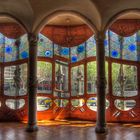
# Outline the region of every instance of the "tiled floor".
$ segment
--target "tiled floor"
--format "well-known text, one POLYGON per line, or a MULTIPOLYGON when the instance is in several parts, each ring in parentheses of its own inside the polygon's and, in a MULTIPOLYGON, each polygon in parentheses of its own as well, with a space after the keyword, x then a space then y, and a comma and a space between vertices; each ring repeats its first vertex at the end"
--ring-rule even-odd
POLYGON ((0 140, 140 140, 140 125, 134 125, 128 124, 124 125, 118 124, 108 124, 108 133, 106 134, 96 134, 95 131, 95 123, 84 121, 47 121, 45 122, 39 122, 39 131, 35 132, 29 133, 25 131, 26 125, 27 124, 19 123, 13 123, 15 122, 9 123, 0 123, 0 140))

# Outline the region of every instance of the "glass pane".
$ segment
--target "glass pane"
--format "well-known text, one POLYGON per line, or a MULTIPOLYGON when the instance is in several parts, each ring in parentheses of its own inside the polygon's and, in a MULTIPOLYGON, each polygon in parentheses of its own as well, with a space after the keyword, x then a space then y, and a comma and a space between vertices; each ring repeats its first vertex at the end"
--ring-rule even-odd
POLYGON ((85 43, 78 46, 74 47, 71 48, 71 62, 73 63, 81 60, 85 58, 85 43))
POLYGON ((10 96, 17 96, 26 95, 27 91, 27 64, 21 64, 23 65, 11 66, 5 67, 4 72, 4 94, 10 96))
POLYGON ((97 98, 96 97, 92 97, 87 100, 87 104, 88 108, 94 111, 97 111, 97 98))
MULTIPOLYGON (((97 74, 96 69, 97 69, 96 64, 97 66, 96 61, 92 61, 94 62, 88 62, 87 65, 87 93, 90 94, 96 94, 97 93, 96 82, 97 78, 97 74)), ((107 84, 106 82, 107 86, 106 89, 106 93, 108 93, 108 62, 105 62, 105 73, 107 84)))
POLYGON ((128 97, 136 96, 138 94, 137 87, 137 68, 136 66, 126 65, 114 63, 112 65, 112 81, 113 89, 113 93, 115 96, 128 97))
POLYGON ((54 101, 58 108, 59 107, 66 107, 69 101, 65 99, 58 99, 54 100, 54 101))
POLYGON ((69 96, 68 89, 68 81, 69 83, 68 78, 68 64, 60 61, 57 61, 55 64, 55 90, 57 94, 55 94, 55 96, 62 97, 69 96))
POLYGON ((52 101, 51 98, 47 97, 43 97, 42 95, 42 97, 40 96, 38 97, 37 98, 37 111, 44 111, 50 109, 52 105, 52 101))
POLYGON ((137 40, 136 38, 137 44, 137 61, 140 61, 140 46, 139 48, 140 44, 140 30, 138 30, 136 36, 137 40))
POLYGON ((8 99, 6 100, 6 104, 10 109, 14 109, 14 110, 22 108, 25 104, 25 100, 23 99, 16 100, 14 99, 8 99))
POLYGON ((83 106, 85 102, 84 99, 72 99, 71 102, 72 106, 77 107, 82 107, 83 106))
POLYGON ((111 57, 116 58, 120 58, 120 47, 119 36, 115 33, 110 31, 109 33, 110 35, 110 51, 111 55, 110 53, 111 57))
POLYGON ((70 49, 69 48, 60 46, 56 44, 54 44, 54 51, 55 55, 61 56, 62 57, 69 58, 70 53, 70 49))
POLYGON ((109 49, 108 36, 108 30, 106 33, 106 37, 104 41, 105 52, 105 56, 109 56, 109 49))
POLYGON ((117 101, 116 99, 114 103, 116 107, 117 108, 123 111, 127 111, 135 107, 136 103, 136 101, 134 100, 121 100, 117 99, 117 101))
POLYGON ((45 57, 53 57, 53 45, 52 41, 48 39, 48 38, 41 34, 39 34, 38 49, 38 56, 45 57))
POLYGON ((80 66, 72 67, 71 70, 71 91, 72 89, 71 94, 73 96, 77 96, 85 94, 84 93, 84 65, 78 65, 80 66))
POLYGON ((93 36, 89 38, 86 43, 86 53, 87 57, 97 56, 96 55, 96 43, 94 37, 95 36, 93 36))
POLYGON ((17 58, 18 53, 17 55, 18 52, 17 49, 18 49, 15 44, 16 39, 15 41, 15 39, 10 39, 6 37, 5 38, 5 55, 4 62, 6 62, 15 61, 17 58))
POLYGON ((54 97, 67 98, 71 97, 70 96, 70 93, 66 91, 60 91, 56 89, 55 89, 54 93, 54 97))
POLYGON ((87 93, 89 94, 93 94, 97 93, 96 82, 97 78, 96 69, 96 62, 94 61, 95 62, 91 62, 87 63, 87 93))
POLYGON ((108 62, 106 60, 105 65, 105 71, 106 83, 106 93, 107 95, 109 91, 108 82, 108 62))
POLYGON ((0 33, 0 62, 3 62, 4 60, 4 54, 5 40, 5 36, 4 35, 0 33))
POLYGON ((131 60, 136 61, 137 61, 137 51, 136 38, 136 34, 132 35, 134 36, 126 37, 122 38, 124 39, 123 44, 123 59, 131 60))
POLYGON ((19 48, 20 54, 20 59, 24 59, 28 58, 29 54, 29 47, 28 43, 27 34, 23 35, 20 39, 20 44, 19 48))
MULTIPOLYGON (((97 111, 97 97, 92 97, 87 100, 87 104, 88 108, 94 111, 97 111)), ((109 102, 106 98, 106 108, 107 110, 109 106, 109 102)))
POLYGON ((44 93, 51 94, 52 92, 52 64, 48 62, 44 62, 38 61, 37 64, 37 72, 38 82, 37 93, 44 93))

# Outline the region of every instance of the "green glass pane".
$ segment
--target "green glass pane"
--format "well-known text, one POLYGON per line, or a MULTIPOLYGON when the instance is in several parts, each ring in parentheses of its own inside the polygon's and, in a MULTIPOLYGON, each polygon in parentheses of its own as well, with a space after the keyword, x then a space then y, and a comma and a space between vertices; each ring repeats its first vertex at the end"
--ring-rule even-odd
POLYGON ((68 64, 61 61, 57 61, 55 64, 55 90, 56 92, 54 94, 55 96, 60 97, 69 97, 70 94, 68 92, 68 83, 69 85, 68 76, 68 64))
POLYGON ((112 79, 113 93, 115 96, 128 97, 136 96, 138 94, 137 91, 137 68, 136 66, 126 65, 114 63, 112 65, 112 79))
POLYGON ((52 64, 48 62, 46 62, 38 61, 37 64, 37 71, 38 83, 37 92, 40 93, 44 93, 51 94, 52 92, 52 64))
POLYGON ((27 93, 27 64, 23 64, 21 65, 13 66, 9 66, 4 68, 4 94, 10 96, 19 96, 26 95, 27 93), (19 71, 19 73, 16 72, 19 71))
POLYGON ((72 67, 71 72, 71 95, 73 96, 77 96, 85 94, 84 93, 84 65, 78 65, 80 66, 72 67))

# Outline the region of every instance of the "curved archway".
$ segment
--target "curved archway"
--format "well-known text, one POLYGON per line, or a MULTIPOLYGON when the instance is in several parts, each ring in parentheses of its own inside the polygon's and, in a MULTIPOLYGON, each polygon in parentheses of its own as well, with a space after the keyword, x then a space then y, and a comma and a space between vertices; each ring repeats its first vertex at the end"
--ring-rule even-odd
POLYGON ((123 10, 118 13, 117 13, 111 17, 107 23, 104 28, 104 31, 108 31, 107 30, 113 23, 119 19, 123 18, 121 17, 125 18, 125 14, 126 15, 130 13, 138 14, 137 13, 139 14, 140 13, 140 9, 125 9, 127 10, 123 10))
POLYGON ((0 119, 3 120, 7 120, 11 121, 16 120, 21 120, 26 118, 27 114, 27 91, 25 87, 25 82, 27 82, 27 65, 28 59, 24 57, 25 55, 25 51, 27 55, 28 50, 28 46, 24 48, 25 44, 24 45, 23 39, 23 37, 25 42, 26 38, 24 34, 28 32, 26 28, 22 22, 15 17, 9 14, 5 13, 0 13, 0 33, 1 31, 0 38, 0 66, 1 76, 0 84, 3 86, 0 86, 1 96, 0 95, 1 105, 1 112, 0 119), (23 79, 21 77, 22 87, 20 84, 18 89, 17 91, 17 86, 16 84, 21 75, 25 75, 23 79), (8 104, 10 108, 8 108, 7 104, 8 102, 8 104))
POLYGON ((59 15, 68 14, 69 14, 79 17, 84 23, 85 21, 85 25, 86 23, 91 29, 93 31, 96 33, 97 32, 97 28, 96 27, 92 22, 93 21, 89 21, 91 20, 81 14, 75 11, 67 11, 63 10, 59 10, 53 13, 48 16, 45 17, 36 28, 36 30, 35 28, 33 32, 35 33, 39 33, 41 30, 48 22, 49 21, 59 15))
POLYGON ((10 19, 20 26, 25 32, 28 32, 28 30, 24 24, 21 22, 23 21, 21 21, 16 17, 8 13, 0 13, 0 18, 3 17, 10 19))
POLYGON ((139 108, 139 85, 139 44, 140 16, 140 9, 129 9, 121 11, 113 16, 109 21, 105 28, 105 30, 108 34, 109 40, 109 51, 110 53, 107 58, 107 61, 109 61, 110 69, 109 77, 111 77, 110 80, 111 85, 110 88, 110 92, 111 112, 110 120, 113 121, 127 122, 127 116, 129 116, 129 121, 135 122, 139 121, 139 118, 135 116, 139 115, 137 108, 139 108), (133 109, 129 112, 127 110, 129 109, 133 109), (135 77, 133 81, 132 82, 132 77, 135 77), (135 102, 137 102, 135 107, 134 101, 135 102), (129 88, 128 86, 129 83, 129 88))

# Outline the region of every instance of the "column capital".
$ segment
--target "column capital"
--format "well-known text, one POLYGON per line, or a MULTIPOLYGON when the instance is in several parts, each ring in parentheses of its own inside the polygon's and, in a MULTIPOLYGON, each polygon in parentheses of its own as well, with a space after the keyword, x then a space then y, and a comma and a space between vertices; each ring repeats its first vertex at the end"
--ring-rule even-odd
POLYGON ((15 44, 18 48, 21 42, 20 38, 19 38, 15 41, 15 44))
POLYGON ((96 42, 99 42, 104 41, 105 37, 105 33, 103 32, 98 32, 95 34, 95 38, 96 42))
POLYGON ((30 44, 30 46, 33 46, 37 44, 38 40, 38 35, 37 35, 33 33, 28 33, 28 40, 30 44))

